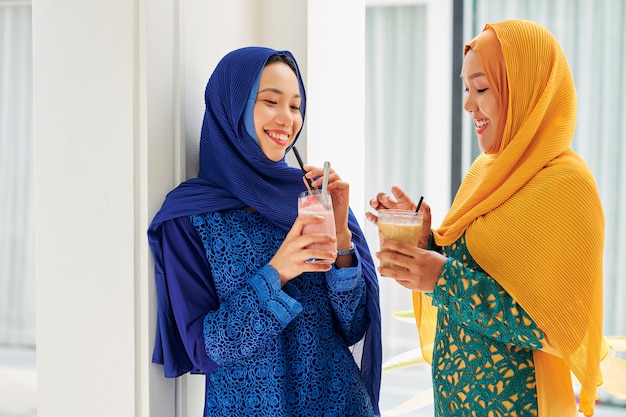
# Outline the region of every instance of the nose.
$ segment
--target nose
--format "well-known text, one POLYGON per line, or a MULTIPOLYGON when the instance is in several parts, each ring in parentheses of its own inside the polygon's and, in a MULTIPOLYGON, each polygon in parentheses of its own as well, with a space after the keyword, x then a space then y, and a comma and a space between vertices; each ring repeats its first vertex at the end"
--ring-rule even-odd
POLYGON ((465 96, 463 99, 463 107, 467 113, 476 113, 476 110, 478 110, 478 106, 476 103, 476 98, 472 92, 468 91, 465 92, 465 96))
POLYGON ((290 108, 284 108, 280 107, 282 108, 277 112, 275 119, 277 123, 283 126, 291 126, 293 123, 293 116, 290 108))
POLYGON ((468 112, 469 113, 475 112, 476 110, 476 104, 472 97, 470 93, 467 93, 464 98, 464 102, 463 104, 464 110, 468 112))

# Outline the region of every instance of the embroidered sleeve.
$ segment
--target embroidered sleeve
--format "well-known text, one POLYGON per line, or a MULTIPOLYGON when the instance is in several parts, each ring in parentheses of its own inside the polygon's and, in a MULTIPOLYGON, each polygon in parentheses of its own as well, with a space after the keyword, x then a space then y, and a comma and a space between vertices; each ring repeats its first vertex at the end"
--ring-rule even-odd
MULTIPOLYGON (((272 245, 276 244, 275 239, 270 239, 265 224, 254 222, 247 223, 237 217, 247 214, 233 211, 222 214, 218 212, 201 215, 194 215, 189 218, 201 242, 210 267, 208 271, 219 296, 219 307, 206 312, 203 321, 204 346, 207 356, 219 365, 226 365, 271 348, 278 335, 302 310, 302 305, 281 289, 280 281, 277 271, 260 258, 274 252, 272 245), (251 227, 251 231, 245 231, 240 227, 245 224, 251 227), (250 234, 260 239, 249 239, 250 234)), ((187 294, 191 299, 194 294, 187 294)))
POLYGON ((261 350, 271 348, 272 341, 303 308, 300 304, 281 290, 280 281, 276 270, 268 265, 248 281, 245 286, 222 302, 218 310, 209 312, 204 318, 204 336, 207 355, 219 365, 227 364, 249 356, 261 350))
POLYGON ((326 274, 329 291, 329 299, 334 313, 335 319, 348 345, 354 344, 362 338, 368 326, 368 319, 366 309, 367 293, 365 280, 362 272, 360 259, 357 251, 352 257, 356 260, 356 266, 350 267, 346 267, 338 269, 334 267, 326 274))
POLYGON ((472 269, 453 258, 448 258, 443 268, 433 293, 433 304, 447 313, 452 320, 477 332, 500 342, 532 350, 540 349, 543 334, 531 318, 524 310, 493 278, 484 273, 472 269))

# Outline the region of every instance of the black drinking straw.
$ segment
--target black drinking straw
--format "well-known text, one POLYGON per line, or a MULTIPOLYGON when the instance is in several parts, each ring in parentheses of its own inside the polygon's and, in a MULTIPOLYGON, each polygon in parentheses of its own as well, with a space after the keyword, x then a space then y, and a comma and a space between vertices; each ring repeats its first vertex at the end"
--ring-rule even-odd
MULTIPOLYGON (((293 146, 292 149, 304 175, 308 172, 305 171, 303 162, 298 151, 297 150, 295 146, 293 146)), ((310 190, 314 191, 311 180, 309 178, 305 177, 305 181, 306 180, 310 190)))
POLYGON ((417 207, 415 211, 415 213, 418 213, 419 211, 424 198, 425 197, 421 196, 418 202, 417 207))

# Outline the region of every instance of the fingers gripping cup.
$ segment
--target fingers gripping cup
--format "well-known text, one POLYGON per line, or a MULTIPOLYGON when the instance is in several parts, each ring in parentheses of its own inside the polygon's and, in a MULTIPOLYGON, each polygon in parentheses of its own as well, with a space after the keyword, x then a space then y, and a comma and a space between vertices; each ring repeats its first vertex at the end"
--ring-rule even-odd
MULTIPOLYGON (((391 239, 403 242, 417 247, 422 229, 423 213, 409 210, 385 209, 378 211, 378 228, 380 240, 387 239, 391 239)), ((388 262, 382 262, 382 266, 397 269, 403 269, 388 262)))
MULTIPOLYGON (((306 191, 299 194, 298 199, 298 210, 299 214, 315 215, 324 217, 324 221, 320 223, 310 224, 305 225, 301 234, 317 233, 321 233, 330 235, 336 238, 336 232, 332 201, 330 194, 322 192, 323 193, 306 191)), ((336 252, 336 242, 325 244, 318 243, 310 245, 308 248, 321 249, 336 252)), ((335 260, 331 259, 319 259, 316 258, 308 260, 308 262, 331 263, 335 260)))

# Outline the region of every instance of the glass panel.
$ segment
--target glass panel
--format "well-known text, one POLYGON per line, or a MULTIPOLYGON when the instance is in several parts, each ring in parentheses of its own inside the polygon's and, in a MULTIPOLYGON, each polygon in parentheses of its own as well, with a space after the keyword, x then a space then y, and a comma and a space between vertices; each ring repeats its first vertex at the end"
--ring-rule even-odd
POLYGON ((35 296, 34 257, 34 194, 33 171, 32 104, 32 60, 31 5, 0 5, 0 345, 18 347, 33 347, 35 343, 35 296))
MULTIPOLYGON (((425 147, 424 117, 426 80, 424 62, 426 37, 425 30, 426 5, 392 7, 370 7, 366 9, 366 143, 365 155, 367 165, 365 192, 368 200, 381 191, 390 192, 391 185, 399 185, 416 200, 423 191, 425 147)), ((407 325, 392 317, 392 312, 412 308, 410 293, 392 280, 381 278, 381 305, 384 334, 384 350, 386 359, 417 346, 417 332, 407 332, 407 325)), ((378 236, 376 227, 365 227, 372 250, 378 250, 378 236)))
POLYGON ((391 185, 401 185, 411 196, 418 196, 423 187, 424 174, 421 170, 425 156, 424 148, 425 68, 424 62, 425 50, 425 6, 402 6, 398 7, 373 7, 366 10, 366 163, 370 170, 365 189, 367 197, 381 190, 388 190, 391 185))

